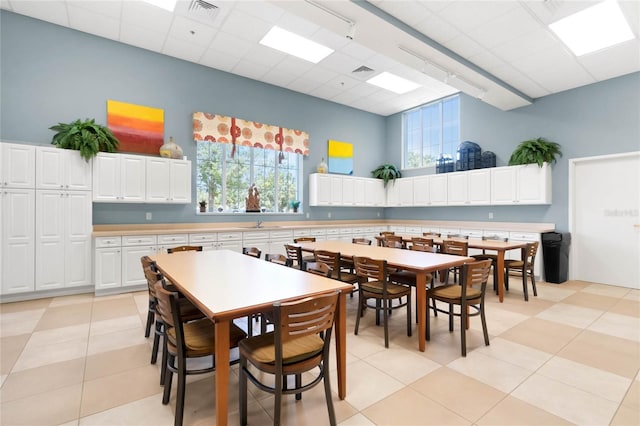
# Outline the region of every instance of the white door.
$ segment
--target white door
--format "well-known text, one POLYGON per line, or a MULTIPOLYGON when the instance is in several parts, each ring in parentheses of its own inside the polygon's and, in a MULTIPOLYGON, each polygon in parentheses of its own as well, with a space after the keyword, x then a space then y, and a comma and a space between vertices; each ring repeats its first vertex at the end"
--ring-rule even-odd
POLYGON ((146 201, 152 203, 165 203, 169 202, 172 182, 171 175, 171 163, 167 160, 163 158, 146 158, 146 201))
POLYGON ((569 208, 569 226, 572 237, 569 266, 571 279, 640 289, 640 152, 624 154, 576 159, 570 160, 569 181, 570 185, 569 208))
MULTIPOLYGON (((65 201, 65 191, 37 190, 36 195, 36 237, 35 241, 36 247, 36 269, 35 286, 36 290, 45 290, 59 288, 63 288, 65 284, 65 201)), ((45 178, 41 183, 47 183, 45 178)))
POLYGON ((2 166, 0 169, 0 177, 2 180, 2 186, 14 188, 35 188, 35 146, 23 144, 1 143, 0 147, 3 151, 2 158, 2 166))
POLYGON ((3 263, 1 282, 2 293, 4 294, 34 291, 35 283, 35 271, 34 267, 35 255, 35 191, 27 189, 8 189, 3 191, 2 211, 2 265, 3 263))
POLYGON ((41 189, 47 189, 58 190, 64 188, 64 178, 65 174, 64 159, 64 154, 65 150, 57 148, 45 148, 39 147, 36 151, 36 188, 41 189))
POLYGON ((85 191, 70 191, 66 193, 65 202, 65 217, 66 221, 65 230, 65 287, 82 286, 90 285, 92 283, 91 274, 92 270, 91 253, 92 211, 92 207, 91 192, 85 191))

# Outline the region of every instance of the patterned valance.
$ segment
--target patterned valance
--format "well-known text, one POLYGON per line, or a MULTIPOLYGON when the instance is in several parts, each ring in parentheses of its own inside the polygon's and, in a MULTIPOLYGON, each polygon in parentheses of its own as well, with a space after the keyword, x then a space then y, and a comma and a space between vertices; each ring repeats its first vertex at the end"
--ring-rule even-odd
POLYGON ((291 152, 305 155, 309 154, 309 134, 302 131, 264 124, 237 118, 224 116, 201 112, 194 112, 193 117, 194 140, 233 144, 232 156, 235 151, 236 144, 257 148, 268 149, 284 152, 291 152))

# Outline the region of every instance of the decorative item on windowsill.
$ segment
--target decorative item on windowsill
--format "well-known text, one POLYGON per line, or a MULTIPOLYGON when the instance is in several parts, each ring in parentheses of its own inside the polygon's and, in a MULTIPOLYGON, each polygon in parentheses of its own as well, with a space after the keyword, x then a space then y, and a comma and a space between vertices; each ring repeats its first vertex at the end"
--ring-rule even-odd
POLYGON ((297 213, 300 205, 300 201, 296 200, 291 200, 289 203, 291 208, 294 213, 297 213))
POLYGON ((436 174, 454 172, 454 161, 449 155, 441 154, 436 161, 436 174))
POLYGON ((513 152, 509 161, 509 165, 517 165, 537 163, 541 168, 545 162, 551 164, 556 162, 556 156, 562 156, 560 149, 560 145, 554 142, 549 141, 544 138, 541 137, 521 142, 513 152))
POLYGON ((203 213, 207 211, 207 202, 205 201, 201 201, 199 202, 199 206, 200 212, 202 212, 203 213))
POLYGON ((183 159, 183 152, 182 148, 173 141, 173 137, 169 137, 169 142, 164 144, 160 147, 159 152, 160 156, 166 158, 179 159, 183 159))
POLYGON ((401 178, 401 172, 397 169, 395 165, 388 164, 381 165, 371 172, 374 178, 376 178, 384 180, 384 184, 385 188, 387 184, 391 179, 392 183, 396 178, 401 178))
POLYGON ((464 171, 482 168, 481 155, 482 149, 477 143, 470 141, 464 141, 459 146, 457 150, 456 167, 456 171, 464 171))
POLYGON ((328 171, 328 166, 326 162, 324 156, 319 164, 318 163, 317 169, 317 173, 327 173, 328 171))
POLYGON ((260 203, 259 192, 255 184, 252 184, 248 190, 248 195, 246 199, 246 207, 245 212, 259 212, 261 211, 260 207, 260 203))
POLYGON ((116 152, 119 145, 119 141, 113 134, 109 128, 95 123, 95 119, 86 119, 82 121, 79 119, 71 123, 59 123, 48 129, 58 132, 52 138, 52 144, 60 148, 66 149, 79 150, 82 157, 87 161, 96 156, 98 152, 116 152))

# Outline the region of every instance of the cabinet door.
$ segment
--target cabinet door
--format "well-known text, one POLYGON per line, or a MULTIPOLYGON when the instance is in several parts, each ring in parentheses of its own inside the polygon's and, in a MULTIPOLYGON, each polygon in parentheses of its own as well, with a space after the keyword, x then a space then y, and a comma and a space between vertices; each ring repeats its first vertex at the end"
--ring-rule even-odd
POLYGON ((0 173, 1 182, 3 187, 18 188, 35 188, 35 146, 23 144, 1 143, 0 147, 3 151, 2 156, 2 169, 0 173))
POLYGON ((414 178, 413 191, 413 206, 428 206, 430 198, 429 195, 429 176, 419 176, 414 178))
POLYGON ((2 245, 2 293, 4 294, 34 291, 35 285, 35 270, 34 266, 35 258, 35 191, 26 189, 4 189, 2 196, 2 245))
POLYGON ((399 178, 388 182, 386 186, 386 206, 391 207, 400 206, 399 183, 398 185, 399 178))
POLYGON ((468 172, 457 172, 455 173, 447 173, 447 205, 465 205, 468 201, 468 172))
POLYGON ((413 206, 413 186, 414 182, 413 178, 398 179, 399 201, 400 206, 413 206))
POLYGON ((310 190, 309 201, 311 206, 325 206, 330 204, 331 200, 331 188, 328 174, 312 174, 309 178, 309 192, 310 190))
POLYGON ((472 205, 489 205, 491 201, 491 175, 489 169, 481 169, 467 172, 468 176, 468 203, 472 205))
POLYGON ((35 267, 35 290, 44 290, 65 287, 65 225, 67 221, 65 217, 65 205, 66 199, 64 191, 38 190, 36 196, 35 253, 36 258, 35 267))
POLYGON ((336 206, 340 206, 343 202, 343 195, 342 182, 343 180, 341 176, 329 175, 330 185, 330 205, 336 206))
POLYGON ((542 168, 535 164, 529 164, 531 165, 519 166, 517 170, 517 197, 519 204, 551 204, 551 175, 550 166, 546 163, 542 168))
POLYGON ((147 283, 142 267, 140 257, 147 256, 153 256, 156 252, 156 246, 134 246, 132 247, 122 247, 122 287, 142 285, 147 283))
POLYGON ((365 204, 368 206, 381 206, 381 207, 385 205, 385 192, 384 183, 381 179, 366 178, 364 179, 365 189, 365 204))
POLYGON ((72 190, 79 190, 90 191, 92 188, 92 163, 82 158, 79 151, 64 150, 65 166, 65 189, 72 190))
POLYGON ((349 206, 355 206, 355 179, 351 177, 347 176, 341 178, 342 186, 341 185, 342 191, 342 205, 349 206))
POLYGON ((145 158, 140 156, 121 156, 120 201, 127 202, 145 202, 146 165, 145 158))
POLYGON ((187 204, 191 202, 191 162, 186 160, 171 160, 171 175, 170 198, 173 203, 182 203, 187 204))
POLYGON ((96 290, 100 290, 121 287, 122 279, 121 273, 122 269, 122 262, 121 247, 114 248, 98 249, 95 252, 95 284, 96 290))
POLYGON ((170 202, 171 182, 171 163, 167 160, 163 158, 146 158, 146 201, 152 203, 165 203, 170 202))
POLYGON ((354 191, 353 197, 354 201, 354 206, 364 206, 368 205, 366 195, 366 183, 365 185, 366 179, 364 178, 352 178, 354 185, 353 191, 354 191))
POLYGON ((65 150, 56 148, 48 148, 38 147, 36 151, 36 189, 43 189, 59 190, 64 188, 65 180, 65 175, 64 154, 65 150))
POLYGON ((100 153, 94 158, 93 169, 93 200, 97 202, 116 202, 120 200, 121 165, 118 154, 108 154, 100 153))
POLYGON ((91 274, 92 270, 91 253, 92 211, 92 202, 90 192, 84 191, 67 191, 65 198, 65 273, 65 287, 84 286, 92 284, 91 274))
POLYGON ((447 178, 446 174, 441 174, 437 175, 429 175, 429 185, 430 205, 437 206, 447 205, 447 178))
POLYGON ((512 204, 516 202, 517 196, 517 167, 499 167, 491 169, 491 204, 497 205, 512 204))

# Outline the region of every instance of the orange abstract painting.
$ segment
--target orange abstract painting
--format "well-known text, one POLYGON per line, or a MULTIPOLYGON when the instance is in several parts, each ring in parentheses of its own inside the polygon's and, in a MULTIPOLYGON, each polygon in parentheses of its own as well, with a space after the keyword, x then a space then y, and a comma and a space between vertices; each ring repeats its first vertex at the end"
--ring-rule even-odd
POLYGON ((122 152, 141 153, 146 154, 159 155, 159 148, 164 144, 164 111, 161 109, 127 103, 111 100, 107 100, 107 126, 113 133, 120 142, 118 150, 122 152))

